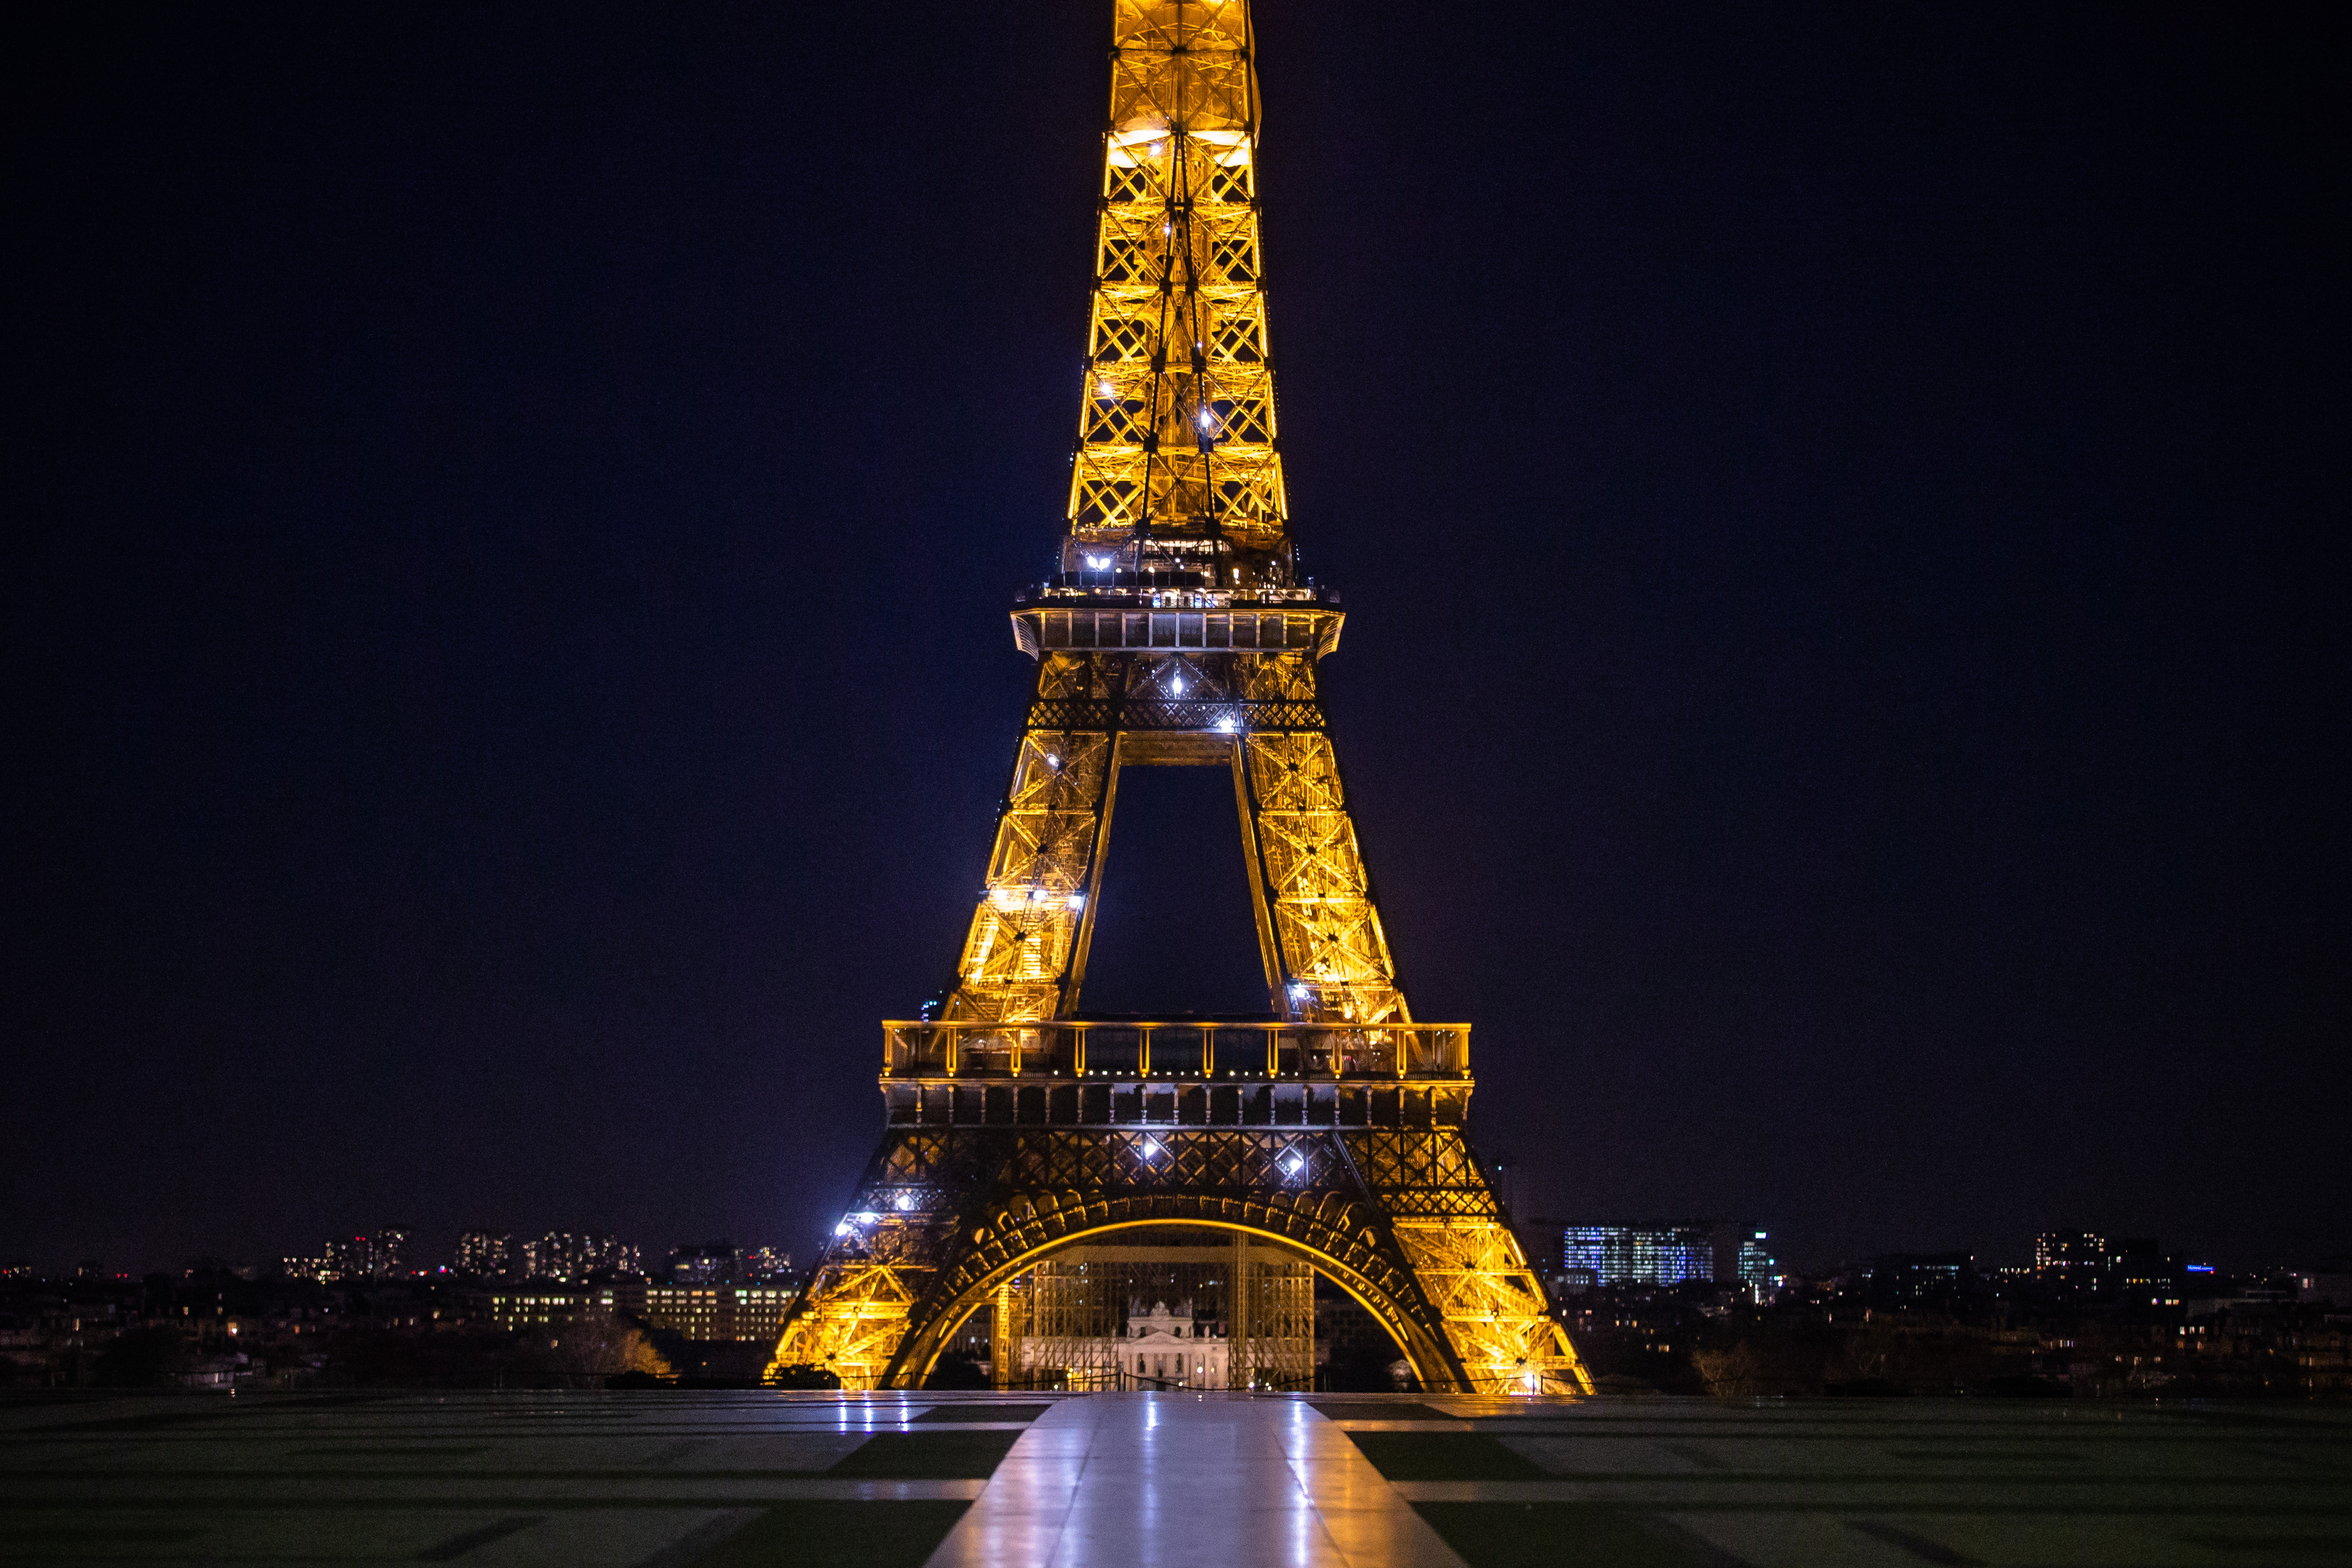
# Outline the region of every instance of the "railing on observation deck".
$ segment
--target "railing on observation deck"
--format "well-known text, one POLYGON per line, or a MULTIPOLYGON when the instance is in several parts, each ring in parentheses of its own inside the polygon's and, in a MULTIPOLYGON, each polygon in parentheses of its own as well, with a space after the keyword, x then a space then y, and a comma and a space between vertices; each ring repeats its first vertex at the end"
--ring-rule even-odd
POLYGON ((1468 1080, 1468 1023, 1244 1023, 1043 1020, 1014 1023, 884 1021, 884 1079, 1041 1078, 1141 1080, 1468 1080))

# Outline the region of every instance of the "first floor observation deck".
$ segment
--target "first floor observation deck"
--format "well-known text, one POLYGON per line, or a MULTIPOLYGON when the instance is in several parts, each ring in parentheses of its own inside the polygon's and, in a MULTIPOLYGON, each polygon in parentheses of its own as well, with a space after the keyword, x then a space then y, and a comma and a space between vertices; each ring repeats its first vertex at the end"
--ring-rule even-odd
POLYGON ((1468 1023, 1248 1022, 1046 1019, 1017 1022, 886 1020, 882 1084, 892 1124, 1429 1126, 1462 1124, 1473 1082, 1468 1061, 1468 1023))

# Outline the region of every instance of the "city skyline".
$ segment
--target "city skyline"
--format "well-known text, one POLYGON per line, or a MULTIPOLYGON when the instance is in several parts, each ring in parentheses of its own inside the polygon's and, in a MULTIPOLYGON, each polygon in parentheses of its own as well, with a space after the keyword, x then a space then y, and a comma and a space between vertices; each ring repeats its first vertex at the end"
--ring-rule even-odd
MULTIPOLYGON (((1517 1228, 1540 1271, 1549 1277, 1561 1269, 1562 1229, 1570 1233, 1570 1246, 1602 1247, 1600 1232, 1623 1233, 1644 1249, 1643 1268, 1617 1279, 1645 1280, 1664 1258, 1674 1261, 1654 1281, 1751 1280, 1751 1270, 1797 1279, 1827 1280, 1885 1257, 1966 1254, 1986 1271, 2062 1279, 2074 1267, 2093 1277, 2117 1260, 2120 1249, 2155 1249, 2158 1239, 2172 1242, 2178 1232, 2047 1228, 1988 1246, 1915 1238, 1874 1239, 1847 1253, 1799 1259, 1784 1256, 1778 1230, 1748 1219, 1587 1218, 1570 1221, 1539 1218, 1520 1221, 1517 1228)), ((654 1280, 701 1278, 687 1261, 712 1245, 728 1245, 736 1261, 727 1278, 751 1279, 796 1272, 795 1260, 815 1256, 822 1247, 751 1246, 700 1239, 652 1248, 604 1232, 456 1231, 443 1246, 440 1233, 397 1228, 400 1263, 389 1277, 421 1280, 441 1275, 558 1281, 624 1273, 654 1280), (535 1273, 527 1260, 535 1243, 574 1238, 627 1257, 627 1264, 535 1273), (507 1243, 508 1266, 467 1267, 467 1244, 478 1237, 507 1243)), ((163 1260, 110 1259, 73 1248, 46 1258, 0 1245, 0 1270, 63 1280, 96 1265, 99 1278, 129 1279, 220 1269, 251 1275, 303 1277, 306 1266, 334 1259, 338 1247, 365 1247, 388 1232, 383 1228, 326 1238, 313 1253, 281 1250, 265 1257, 242 1258, 193 1246, 163 1260)), ((2352 1248, 2322 1243, 2288 1255, 2264 1256, 2245 1248, 2169 1245, 2162 1250, 2189 1268, 2218 1275, 2249 1277, 2343 1270, 2352 1248)), ((364 1279, 371 1272, 365 1265, 340 1270, 332 1278, 364 1279)))

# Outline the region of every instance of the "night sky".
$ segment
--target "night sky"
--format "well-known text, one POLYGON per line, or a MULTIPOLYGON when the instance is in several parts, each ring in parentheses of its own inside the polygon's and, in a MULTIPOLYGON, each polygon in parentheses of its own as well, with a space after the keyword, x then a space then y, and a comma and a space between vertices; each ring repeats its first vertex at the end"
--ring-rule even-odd
MULTIPOLYGON (((952 974, 1032 678, 1005 623, 1013 591, 1050 570, 1077 413, 1109 25, 1097 4, 511 11, 410 6, 52 11, 7 49, 5 1092, 0 1094, 0 1257, 140 1268, 267 1259, 399 1222, 438 1260, 459 1228, 612 1229, 656 1252, 710 1235, 807 1249, 842 1207, 880 1132, 877 1019, 907 1016, 952 974)), ((1801 1268, 1897 1248, 2021 1260, 2039 1228, 2148 1234, 2228 1268, 2352 1249, 2346 731, 2346 146, 2341 42, 2284 8, 1449 7, 1262 2, 1263 201, 1288 492, 1307 570, 1346 593, 1349 625, 1324 690, 1388 929, 1418 1016, 1475 1023, 1474 1133, 1527 1216, 1751 1219, 1801 1268)), ((1264 1008, 1225 777, 1170 769, 1123 782, 1088 1006, 1264 1008)))

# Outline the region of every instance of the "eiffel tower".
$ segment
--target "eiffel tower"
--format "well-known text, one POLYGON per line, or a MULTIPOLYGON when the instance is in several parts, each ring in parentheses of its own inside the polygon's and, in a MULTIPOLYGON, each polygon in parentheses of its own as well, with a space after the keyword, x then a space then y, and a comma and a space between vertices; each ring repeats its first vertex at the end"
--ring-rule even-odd
POLYGON ((1262 273, 1255 171, 1260 111, 1247 0, 1118 0, 1083 413, 1057 572, 1014 601, 1013 633, 1037 674, 979 903, 952 985, 922 1019, 884 1023, 882 1145, 782 1332, 770 1377, 791 1381, 821 1367, 847 1388, 918 1387, 959 1326, 984 1309, 1003 1326, 1012 1281, 1062 1248, 1154 1226, 1230 1232, 1237 1246, 1313 1263, 1384 1324, 1428 1391, 1590 1393, 1585 1376, 1465 1139, 1469 1025, 1414 1021, 1396 977, 1318 696, 1318 662, 1336 650, 1344 621, 1338 594, 1302 580, 1287 527, 1262 273), (1078 1007, 1118 780, 1127 767, 1225 767, 1233 778, 1271 1011, 1265 1023, 1089 1021, 1078 1007))

